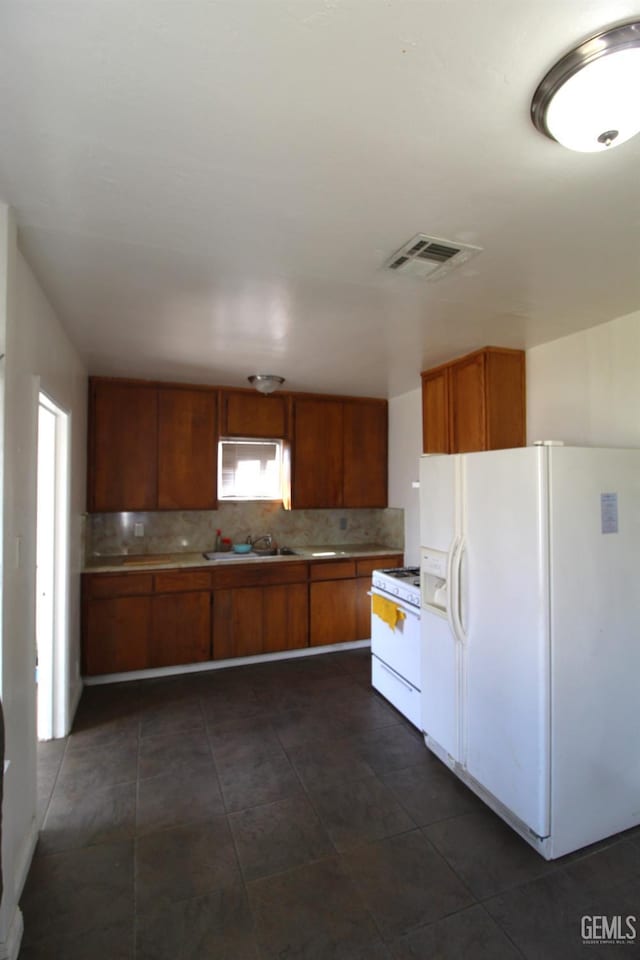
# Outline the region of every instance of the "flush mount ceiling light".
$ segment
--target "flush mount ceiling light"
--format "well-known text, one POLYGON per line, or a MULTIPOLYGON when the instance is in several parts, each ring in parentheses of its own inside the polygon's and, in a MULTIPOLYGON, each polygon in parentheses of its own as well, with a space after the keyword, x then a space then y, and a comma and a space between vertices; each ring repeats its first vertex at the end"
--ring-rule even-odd
POLYGON ((285 378, 276 375, 266 374, 256 374, 248 377, 248 381, 260 392, 264 394, 269 394, 273 392, 285 382, 285 378))
POLYGON ((620 145, 640 131, 640 20, 608 29, 588 39, 560 60, 547 74, 535 92, 531 107, 531 117, 538 130, 570 149, 583 152, 596 152, 620 145))

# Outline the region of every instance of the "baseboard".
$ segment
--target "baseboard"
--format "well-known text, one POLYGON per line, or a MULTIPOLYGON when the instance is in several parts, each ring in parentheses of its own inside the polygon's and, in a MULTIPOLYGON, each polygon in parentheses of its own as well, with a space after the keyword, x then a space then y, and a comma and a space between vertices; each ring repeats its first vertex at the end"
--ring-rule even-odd
POLYGON ((370 647, 371 641, 367 639, 330 645, 313 647, 245 657, 239 657, 213 661, 121 673, 84 678, 84 684, 89 686, 102 684, 179 675, 208 671, 249 664, 255 664, 286 659, 294 659, 323 654, 370 647))
POLYGON ((17 960, 20 950, 24 927, 23 916, 20 908, 16 906, 6 941, 0 941, 0 960, 17 960))

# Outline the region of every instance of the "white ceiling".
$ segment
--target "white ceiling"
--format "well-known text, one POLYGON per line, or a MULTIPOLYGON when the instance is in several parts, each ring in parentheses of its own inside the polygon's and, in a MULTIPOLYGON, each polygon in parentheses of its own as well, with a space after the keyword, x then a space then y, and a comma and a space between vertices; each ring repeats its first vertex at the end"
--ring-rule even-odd
POLYGON ((567 50, 598 29, 640 15, 640 3, 605 0, 91 0, 4 0, 0 10, 0 196, 15 208, 21 246, 92 373, 244 385, 250 372, 278 372, 292 389, 393 396, 419 386, 419 370, 487 343, 525 348, 633 311, 640 307, 640 137, 606 154, 573 154, 539 134, 528 119, 531 96, 544 73, 567 50), (483 246, 483 254, 437 282, 423 283, 385 271, 383 263, 417 232, 483 246))

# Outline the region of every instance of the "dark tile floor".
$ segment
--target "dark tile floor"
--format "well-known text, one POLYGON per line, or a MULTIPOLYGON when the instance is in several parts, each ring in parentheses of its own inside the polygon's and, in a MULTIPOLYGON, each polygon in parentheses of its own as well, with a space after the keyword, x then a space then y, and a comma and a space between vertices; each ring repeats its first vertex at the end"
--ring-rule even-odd
POLYGON ((638 957, 638 946, 584 946, 579 930, 582 914, 640 915, 640 835, 637 830, 552 864, 544 861, 471 794, 427 751, 416 731, 370 688, 367 650, 238 668, 172 679, 86 688, 70 738, 40 746, 40 806, 45 823, 22 900, 25 923, 21 960, 380 960, 491 960, 638 957))

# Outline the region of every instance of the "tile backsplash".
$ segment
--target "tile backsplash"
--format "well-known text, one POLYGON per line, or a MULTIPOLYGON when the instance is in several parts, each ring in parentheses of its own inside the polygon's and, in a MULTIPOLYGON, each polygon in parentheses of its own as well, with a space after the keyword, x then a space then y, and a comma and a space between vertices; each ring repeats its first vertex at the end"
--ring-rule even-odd
POLYGON ((152 554, 201 551, 214 548, 217 528, 234 542, 244 542, 249 536, 256 537, 270 532, 279 546, 291 545, 354 544, 379 543, 398 549, 404 549, 404 511, 398 508, 368 509, 284 510, 280 503, 254 501, 242 503, 222 503, 216 511, 191 511, 90 514, 86 517, 85 538, 87 559, 130 554, 152 554), (134 525, 142 523, 145 535, 134 537, 134 525))

